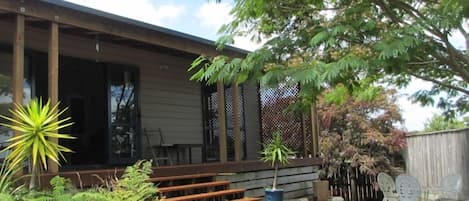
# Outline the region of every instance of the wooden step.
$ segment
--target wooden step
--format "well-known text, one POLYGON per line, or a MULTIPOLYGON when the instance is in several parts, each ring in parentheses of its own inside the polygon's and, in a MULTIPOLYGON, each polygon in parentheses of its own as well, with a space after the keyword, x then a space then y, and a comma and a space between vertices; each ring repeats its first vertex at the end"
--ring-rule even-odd
POLYGON ((261 198, 253 197, 246 197, 242 198, 233 200, 231 201, 259 201, 263 200, 261 198))
POLYGON ((198 200, 210 198, 227 196, 230 195, 240 194, 245 192, 245 189, 230 189, 228 190, 218 191, 206 193, 196 194, 189 195, 176 197, 169 198, 163 199, 166 201, 181 201, 198 200))
POLYGON ((175 186, 163 187, 158 188, 159 192, 161 193, 165 193, 179 191, 196 189, 207 188, 221 186, 225 186, 231 183, 229 182, 231 181, 215 181, 211 182, 199 183, 194 184, 180 185, 175 186))
POLYGON ((204 178, 213 177, 217 175, 216 173, 203 173, 201 174, 180 175, 174 176, 160 177, 150 178, 146 181, 151 182, 162 182, 171 181, 184 180, 195 179, 204 178))

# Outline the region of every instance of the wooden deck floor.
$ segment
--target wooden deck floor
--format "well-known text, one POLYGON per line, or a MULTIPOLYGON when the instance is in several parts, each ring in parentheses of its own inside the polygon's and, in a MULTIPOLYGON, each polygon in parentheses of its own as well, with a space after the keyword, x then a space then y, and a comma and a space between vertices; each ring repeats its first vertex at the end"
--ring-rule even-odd
MULTIPOLYGON (((235 173, 271 169, 270 165, 259 161, 244 161, 240 162, 214 163, 195 164, 187 165, 166 166, 153 167, 153 173, 152 178, 182 175, 210 173, 235 173)), ((102 184, 102 179, 119 177, 123 173, 123 168, 117 168, 113 169, 97 169, 91 170, 69 171, 59 172, 59 175, 71 179, 74 184, 78 186, 88 187, 90 186, 102 184)), ((302 159, 292 159, 290 163, 285 167, 294 167, 320 165, 322 161, 318 158, 306 158, 302 159)), ((46 173, 42 175, 41 183, 48 184, 50 179, 57 174, 46 173)))

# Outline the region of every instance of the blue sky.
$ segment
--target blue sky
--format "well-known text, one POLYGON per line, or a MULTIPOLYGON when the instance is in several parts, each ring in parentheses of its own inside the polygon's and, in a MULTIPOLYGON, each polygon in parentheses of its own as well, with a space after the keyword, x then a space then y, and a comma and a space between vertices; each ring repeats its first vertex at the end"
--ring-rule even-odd
MULTIPOLYGON (((217 40, 217 32, 220 26, 228 22, 232 19, 229 14, 232 5, 232 1, 222 1, 222 3, 217 3, 213 0, 118 0, 67 0, 67 1, 122 16, 175 30, 208 39, 213 40, 217 40)), ((404 126, 410 131, 421 130, 425 121, 435 113, 439 113, 439 110, 429 107, 423 107, 412 103, 407 99, 408 95, 422 88, 428 88, 432 85, 424 81, 419 80, 415 80, 405 89, 401 89, 398 104, 400 105, 405 122, 404 126)), ((235 38, 235 42, 234 46, 249 50, 255 50, 259 45, 252 42, 245 38, 235 38)))

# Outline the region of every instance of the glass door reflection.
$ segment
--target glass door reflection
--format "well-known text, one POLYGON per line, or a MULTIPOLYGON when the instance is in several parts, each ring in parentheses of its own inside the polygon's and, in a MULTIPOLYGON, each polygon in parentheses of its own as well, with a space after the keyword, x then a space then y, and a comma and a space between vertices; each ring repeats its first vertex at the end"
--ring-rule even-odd
POLYGON ((122 164, 131 163, 137 159, 138 155, 137 138, 139 129, 139 125, 137 101, 137 88, 136 84, 137 78, 137 71, 127 68, 120 68, 112 65, 109 69, 109 98, 110 140, 110 162, 116 164, 122 164))

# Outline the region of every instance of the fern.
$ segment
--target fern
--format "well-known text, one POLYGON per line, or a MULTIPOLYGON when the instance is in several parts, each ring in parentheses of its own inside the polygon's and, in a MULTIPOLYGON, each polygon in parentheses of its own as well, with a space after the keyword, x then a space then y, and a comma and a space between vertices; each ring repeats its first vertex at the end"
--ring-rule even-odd
MULTIPOLYGON (((69 179, 57 176, 50 180, 50 184, 52 188, 50 191, 34 191, 21 194, 20 193, 14 194, 9 191, 0 192, 0 201, 83 201, 157 201, 157 187, 152 183, 147 182, 152 171, 151 166, 151 161, 138 161, 137 163, 126 168, 122 177, 109 184, 109 186, 103 187, 99 187, 80 192, 74 187, 69 179)), ((8 186, 3 189, 11 189, 8 186)))
POLYGON ((93 190, 95 189, 84 192, 81 192, 74 195, 72 198, 73 201, 114 201, 109 191, 103 191, 93 190))
POLYGON ((127 167, 121 179, 117 181, 116 185, 112 193, 112 197, 116 200, 135 201, 153 200, 156 198, 157 190, 153 183, 147 182, 149 176, 152 172, 151 165, 151 161, 139 161, 132 166, 127 167))

